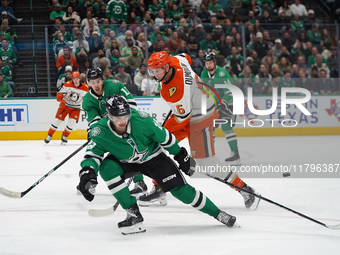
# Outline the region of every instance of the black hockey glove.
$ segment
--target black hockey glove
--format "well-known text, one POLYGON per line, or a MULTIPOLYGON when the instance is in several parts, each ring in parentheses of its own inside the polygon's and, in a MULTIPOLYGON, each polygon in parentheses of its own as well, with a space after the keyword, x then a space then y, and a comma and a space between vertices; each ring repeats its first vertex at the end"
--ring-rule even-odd
POLYGON ((227 102, 224 100, 222 100, 222 105, 219 105, 217 108, 218 113, 219 113, 221 118, 228 120, 231 120, 233 118, 233 114, 231 109, 227 102))
POLYGON ((94 195, 89 192, 89 189, 94 187, 98 184, 97 179, 97 177, 93 167, 89 166, 86 166, 82 168, 79 173, 80 180, 79 187, 80 192, 82 193, 86 200, 90 201, 90 202, 94 199, 94 195))
POLYGON ((190 176, 194 175, 196 163, 194 159, 188 154, 187 150, 183 147, 181 147, 180 152, 174 156, 174 158, 179 164, 179 168, 186 174, 190 176))

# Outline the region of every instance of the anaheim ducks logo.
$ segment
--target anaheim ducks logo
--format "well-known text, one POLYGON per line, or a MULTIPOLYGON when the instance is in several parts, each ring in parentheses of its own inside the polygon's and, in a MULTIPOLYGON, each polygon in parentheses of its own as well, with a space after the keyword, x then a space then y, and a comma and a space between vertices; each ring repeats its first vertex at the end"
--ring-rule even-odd
POLYGON ((173 96, 173 95, 177 90, 177 88, 175 87, 173 87, 169 89, 169 97, 173 96))

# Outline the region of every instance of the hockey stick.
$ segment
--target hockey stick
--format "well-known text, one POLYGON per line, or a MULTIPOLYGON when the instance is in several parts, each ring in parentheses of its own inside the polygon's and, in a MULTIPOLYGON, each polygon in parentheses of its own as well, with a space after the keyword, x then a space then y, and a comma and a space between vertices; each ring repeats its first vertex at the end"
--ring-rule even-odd
POLYGON ((258 198, 275 205, 287 210, 300 216, 311 221, 320 225, 327 228, 335 230, 340 230, 340 224, 336 225, 329 225, 321 222, 308 216, 296 211, 278 203, 260 195, 241 188, 237 186, 222 179, 207 173, 205 175, 209 177, 219 181, 228 185, 232 187, 240 190, 249 194, 253 195, 258 198))
MULTIPOLYGON (((94 217, 103 217, 108 216, 114 214, 114 213, 119 205, 118 201, 117 201, 114 206, 107 209, 90 209, 88 212, 89 216, 94 217)), ((162 124, 162 128, 163 127, 168 118, 171 116, 172 112, 172 110, 170 110, 167 115, 162 124)), ((133 178, 131 177, 128 182, 127 185, 128 187, 132 181, 133 178)))
MULTIPOLYGON (((118 207, 119 206, 119 202, 117 201, 113 206, 107 209, 90 209, 88 212, 89 216, 94 217, 103 217, 108 216, 114 214, 114 213, 118 207)), ((126 185, 129 186, 131 183, 133 179, 133 177, 131 177, 128 181, 126 185)))
POLYGON ((0 187, 0 194, 11 198, 15 198, 19 199, 26 195, 29 192, 45 179, 47 177, 50 175, 75 155, 85 147, 86 147, 89 142, 88 140, 87 142, 82 145, 76 150, 61 162, 37 181, 26 190, 22 192, 20 192, 10 191, 2 187, 0 187))

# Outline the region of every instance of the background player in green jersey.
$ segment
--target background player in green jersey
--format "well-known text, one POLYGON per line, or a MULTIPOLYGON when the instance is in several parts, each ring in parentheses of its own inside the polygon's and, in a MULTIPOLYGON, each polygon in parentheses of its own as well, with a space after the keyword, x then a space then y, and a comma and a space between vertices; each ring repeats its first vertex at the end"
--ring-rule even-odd
MULTIPOLYGON (((230 125, 231 118, 235 123, 236 116, 232 115, 233 105, 233 100, 232 93, 227 89, 216 89, 222 101, 223 105, 219 107, 218 111, 220 115, 220 118, 228 120, 228 123, 221 125, 226 138, 228 143, 231 150, 231 156, 225 159, 226 162, 230 162, 231 165, 241 165, 238 149, 237 137, 233 130, 233 126, 230 125)), ((230 75, 225 69, 221 67, 216 65, 216 57, 215 53, 211 52, 205 57, 205 68, 201 74, 201 77, 204 82, 205 83, 215 88, 215 84, 224 84, 224 82, 234 85, 230 75)))
MULTIPOLYGON (((133 97, 124 85, 120 81, 116 80, 108 80, 104 81, 102 71, 99 67, 94 69, 90 69, 87 74, 87 81, 90 88, 88 93, 84 97, 82 108, 83 108, 86 114, 86 118, 88 122, 88 130, 89 132, 92 126, 101 119, 106 116, 106 109, 105 105, 107 97, 114 94, 119 94, 125 97, 130 106, 135 109, 138 107, 133 97)), ((133 180, 136 186, 131 190, 131 195, 138 196, 147 193, 147 187, 143 180, 143 175, 136 175, 133 180)))
POLYGON ((145 232, 145 228, 143 224, 143 218, 139 210, 135 197, 131 196, 124 179, 140 172, 154 179, 162 188, 165 192, 170 191, 173 196, 186 204, 190 204, 195 208, 213 217, 229 227, 233 227, 237 218, 221 210, 208 198, 204 194, 188 184, 174 162, 163 152, 162 147, 170 153, 179 164, 179 168, 186 174, 190 176, 194 173, 195 161, 189 155, 185 148, 180 148, 176 139, 169 131, 162 127, 151 117, 146 113, 131 109, 124 97, 120 95, 112 95, 107 98, 106 106, 108 115, 93 125, 90 133, 91 141, 87 148, 86 154, 81 164, 82 168, 79 173, 80 180, 79 187, 84 197, 89 201, 94 200, 94 195, 89 192, 89 186, 97 184, 97 175, 98 171, 113 195, 127 212, 127 218, 117 224, 123 234, 131 234, 145 232), (105 152, 109 154, 104 158, 105 152))

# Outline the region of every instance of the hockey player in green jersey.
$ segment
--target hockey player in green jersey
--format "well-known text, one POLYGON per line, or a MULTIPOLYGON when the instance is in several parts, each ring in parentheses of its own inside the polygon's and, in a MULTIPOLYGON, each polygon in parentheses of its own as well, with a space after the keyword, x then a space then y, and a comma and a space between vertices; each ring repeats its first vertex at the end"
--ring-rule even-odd
MULTIPOLYGON (((236 116, 232 114, 233 104, 233 100, 232 93, 227 89, 217 89, 217 93, 218 93, 222 101, 223 105, 219 106, 218 111, 220 115, 220 118, 228 120, 228 123, 221 125, 224 133, 229 145, 231 152, 231 156, 224 160, 232 165, 241 165, 236 134, 234 133, 233 128, 230 124, 230 119, 235 123, 236 116)), ((216 58, 215 53, 211 52, 205 57, 205 66, 206 68, 202 71, 201 76, 202 80, 207 84, 215 88, 215 84, 224 84, 224 81, 230 84, 234 85, 230 75, 225 69, 221 67, 216 65, 216 58)))
MULTIPOLYGON (((86 118, 88 122, 89 132, 92 126, 106 115, 106 109, 105 105, 107 97, 114 94, 119 94, 125 97, 130 106, 135 109, 138 107, 133 97, 123 84, 117 80, 108 80, 104 81, 102 70, 99 67, 94 69, 90 69, 87 74, 87 81, 90 88, 89 92, 84 96, 82 107, 86 114, 86 118)), ((147 193, 147 187, 143 180, 143 175, 138 175, 134 177, 135 187, 131 191, 131 195, 138 196, 147 193)))
POLYGON ((123 234, 131 234, 145 232, 145 228, 143 224, 143 219, 136 202, 136 198, 131 196, 124 180, 126 178, 140 172, 156 180, 165 192, 170 191, 173 196, 186 204, 190 204, 195 208, 215 218, 229 227, 233 227, 237 218, 221 210, 208 198, 204 194, 188 184, 178 169, 190 176, 194 173, 195 161, 189 155, 185 148, 180 148, 176 139, 169 131, 162 127, 151 117, 146 113, 131 109, 124 97, 120 95, 112 95, 107 98, 106 107, 108 115, 93 125, 90 133, 91 141, 87 148, 86 154, 81 164, 82 168, 79 173, 80 180, 79 187, 84 197, 89 201, 94 200, 94 195, 89 192, 89 186, 97 184, 97 175, 98 171, 113 195, 119 203, 127 212, 127 216, 125 220, 117 224, 123 234), (170 153, 179 164, 179 169, 173 161, 163 152, 162 147, 170 153), (109 154, 104 158, 105 153, 109 154))

